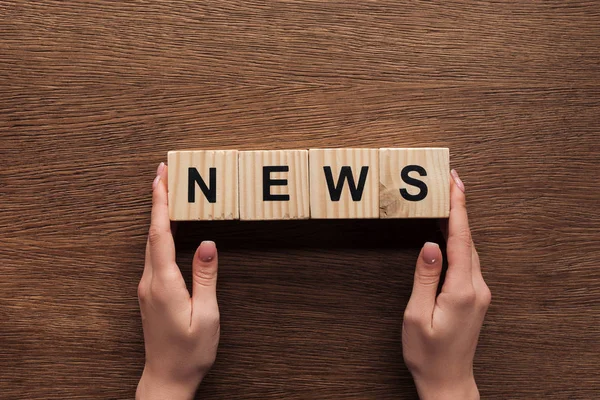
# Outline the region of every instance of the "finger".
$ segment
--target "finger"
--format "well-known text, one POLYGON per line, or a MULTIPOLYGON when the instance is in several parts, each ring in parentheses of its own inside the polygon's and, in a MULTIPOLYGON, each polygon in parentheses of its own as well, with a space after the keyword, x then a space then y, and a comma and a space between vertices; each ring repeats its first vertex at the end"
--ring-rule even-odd
MULTIPOLYGON (((141 282, 148 282, 151 280, 152 272, 152 267, 150 249, 150 243, 148 238, 146 243, 145 254, 145 259, 144 268, 141 280, 141 282)), ((156 172, 156 176, 161 175, 162 170, 164 167, 164 163, 161 162, 158 167, 156 172)))
POLYGON ((148 236, 153 277, 166 274, 177 268, 175 262, 175 247, 170 228, 170 223, 168 210, 167 189, 163 177, 166 172, 166 167, 161 163, 163 170, 159 165, 159 171, 153 183, 153 201, 149 234, 148 236))
MULTIPOLYGON (((157 175, 160 175, 163 182, 167 189, 167 200, 168 202, 169 185, 168 170, 168 166, 161 162, 157 170, 157 175)), ((177 230, 177 221, 171 221, 170 224, 171 233, 174 238, 177 230)))
MULTIPOLYGON (((147 239, 145 253, 145 258, 144 269, 141 280, 143 282, 150 282, 152 273, 152 268, 149 239, 147 239)), ((156 172, 156 176, 161 176, 161 179, 166 179, 167 175, 166 168, 165 164, 161 162, 158 167, 156 172)))
POLYGON ((421 317, 431 321, 436 300, 436 295, 442 269, 442 255, 439 247, 436 243, 426 242, 419 255, 416 265, 412 293, 406 309, 411 309, 421 317))
POLYGON ((149 281, 151 278, 152 272, 152 268, 150 250, 149 239, 147 239, 145 253, 145 257, 144 268, 141 280, 144 281, 149 281))
POLYGON ((163 162, 161 162, 158 167, 157 170, 157 175, 160 175, 168 191, 168 169, 167 165, 163 162))
POLYGON ((448 224, 448 237, 446 250, 448 261, 448 270, 446 274, 443 290, 454 291, 459 291, 465 288, 465 285, 472 285, 472 242, 467 213, 464 186, 455 170, 452 170, 451 190, 450 197, 451 206, 448 224))
POLYGON ((216 289, 218 266, 218 256, 215 243, 211 241, 203 241, 198 248, 195 253, 192 265, 193 281, 192 285, 193 293, 192 295, 194 304, 205 304, 216 301, 216 289))
MULTIPOLYGON (((161 180, 164 180, 165 184, 167 188, 167 194, 169 191, 168 168, 168 166, 163 163, 160 164, 156 173, 161 175, 161 180), (161 173, 161 165, 164 165, 164 168, 161 173)), ((170 226, 171 232, 173 237, 175 237, 177 231, 177 227, 178 227, 177 221, 172 221, 170 222, 170 226)))

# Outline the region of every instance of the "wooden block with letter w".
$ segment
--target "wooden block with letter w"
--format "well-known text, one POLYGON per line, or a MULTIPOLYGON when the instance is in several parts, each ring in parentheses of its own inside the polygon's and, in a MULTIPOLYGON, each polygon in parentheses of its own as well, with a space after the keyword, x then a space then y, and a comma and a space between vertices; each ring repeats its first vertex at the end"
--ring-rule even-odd
POLYGON ((347 149, 309 149, 310 194, 311 218, 334 219, 347 218, 351 219, 360 218, 379 218, 379 172, 378 149, 347 149))

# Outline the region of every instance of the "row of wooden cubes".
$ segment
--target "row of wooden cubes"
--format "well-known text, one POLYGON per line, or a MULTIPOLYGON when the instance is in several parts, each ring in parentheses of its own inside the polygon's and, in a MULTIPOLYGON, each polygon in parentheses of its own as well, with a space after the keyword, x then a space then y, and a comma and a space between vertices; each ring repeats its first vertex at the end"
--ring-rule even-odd
POLYGON ((368 218, 443 218, 449 216, 449 150, 445 148, 391 148, 369 149, 343 148, 332 149, 243 151, 227 150, 169 151, 168 156, 169 175, 168 184, 169 210, 171 220, 258 220, 368 218))

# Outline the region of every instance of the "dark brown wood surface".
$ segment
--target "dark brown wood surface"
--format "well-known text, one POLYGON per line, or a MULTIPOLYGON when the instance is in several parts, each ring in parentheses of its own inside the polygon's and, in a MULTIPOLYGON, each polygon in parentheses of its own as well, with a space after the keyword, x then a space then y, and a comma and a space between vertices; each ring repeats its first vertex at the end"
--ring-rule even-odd
MULTIPOLYGON (((145 357, 136 291, 142 270, 154 172, 169 150, 195 148, 273 149, 324 147, 448 146, 452 163, 466 183, 473 234, 493 299, 480 339, 474 367, 483 399, 592 399, 600 397, 600 7, 598 1, 324 1, 0 1, 0 275, 0 399, 132 399, 145 357)), ((201 239, 216 239, 220 252, 219 300, 222 317, 222 337, 216 364, 200 388, 198 399, 415 399, 416 393, 400 352, 402 315, 409 296, 415 259, 424 240, 441 239, 435 221, 345 221, 182 223, 176 239, 180 267, 187 278, 194 249, 201 239)))

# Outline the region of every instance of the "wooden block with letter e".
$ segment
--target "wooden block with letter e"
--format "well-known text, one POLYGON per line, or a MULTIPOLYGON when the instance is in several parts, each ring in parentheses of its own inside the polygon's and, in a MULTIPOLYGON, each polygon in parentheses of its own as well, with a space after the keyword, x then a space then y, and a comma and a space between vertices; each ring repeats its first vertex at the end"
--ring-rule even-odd
POLYGON ((353 149, 348 148, 344 149, 309 149, 310 201, 311 218, 331 219, 336 218, 379 218, 379 172, 378 149, 353 149))
POLYGON ((171 220, 226 220, 239 219, 238 192, 238 150, 200 150, 198 151, 168 151, 168 165, 169 171, 168 188, 169 214, 171 220))
POLYGON ((273 151, 240 151, 239 156, 239 182, 240 204, 240 220, 299 219, 308 219, 310 215, 309 200, 308 150, 275 150, 273 151))
POLYGON ((380 218, 444 218, 449 216, 450 205, 449 196, 449 148, 382 148, 379 152, 380 178, 380 218))

